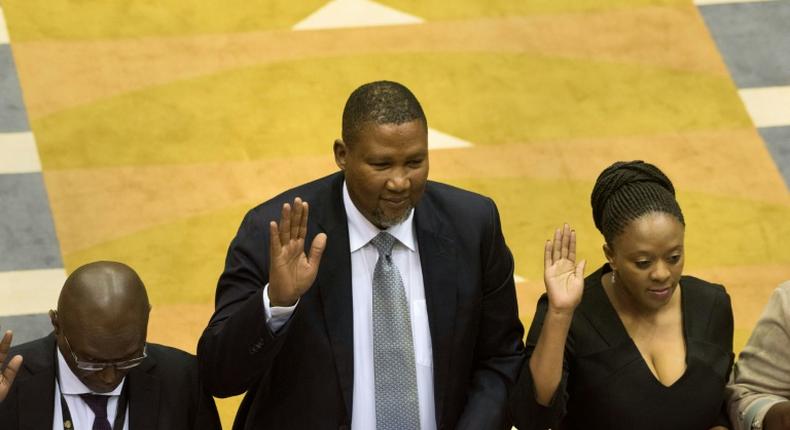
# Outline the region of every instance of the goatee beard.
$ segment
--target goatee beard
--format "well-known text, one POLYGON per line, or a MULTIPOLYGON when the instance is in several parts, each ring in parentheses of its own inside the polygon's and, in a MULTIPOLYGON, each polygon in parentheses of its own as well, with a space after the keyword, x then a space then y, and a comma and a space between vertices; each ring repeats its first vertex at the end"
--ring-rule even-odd
POLYGON ((373 219, 373 224, 383 230, 388 228, 399 224, 406 220, 410 215, 413 210, 413 206, 410 206, 399 215, 387 217, 384 213, 380 208, 376 208, 371 215, 373 219))

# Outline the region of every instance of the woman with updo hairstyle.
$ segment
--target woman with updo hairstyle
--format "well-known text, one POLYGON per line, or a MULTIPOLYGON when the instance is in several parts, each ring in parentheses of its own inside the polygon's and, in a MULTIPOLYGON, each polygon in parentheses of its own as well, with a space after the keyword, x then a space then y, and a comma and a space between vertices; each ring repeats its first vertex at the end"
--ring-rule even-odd
POLYGON ((614 163, 603 171, 596 181, 591 198, 594 222, 604 238, 603 251, 608 262, 584 279, 584 261, 576 262, 576 234, 566 223, 545 245, 544 281, 547 292, 541 296, 527 339, 526 360, 511 400, 511 415, 518 429, 608 429, 702 430, 730 428, 724 402, 724 390, 733 362, 732 342, 733 320, 730 299, 723 287, 683 274, 685 222, 671 182, 656 166, 640 161, 614 163))

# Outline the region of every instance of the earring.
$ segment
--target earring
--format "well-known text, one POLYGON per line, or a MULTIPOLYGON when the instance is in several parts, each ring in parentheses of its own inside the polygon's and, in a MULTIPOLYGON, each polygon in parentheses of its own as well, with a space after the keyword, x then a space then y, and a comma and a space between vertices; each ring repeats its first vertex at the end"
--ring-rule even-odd
POLYGON ((614 271, 612 271, 611 274, 611 281, 612 285, 615 285, 616 281, 616 276, 614 271))

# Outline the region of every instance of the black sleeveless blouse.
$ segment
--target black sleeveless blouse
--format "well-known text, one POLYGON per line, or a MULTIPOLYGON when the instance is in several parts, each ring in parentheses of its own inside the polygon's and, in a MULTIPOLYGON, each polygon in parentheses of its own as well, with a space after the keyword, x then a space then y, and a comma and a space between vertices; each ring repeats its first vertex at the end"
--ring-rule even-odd
MULTIPOLYGON (((724 401, 724 388, 728 379, 734 356, 732 350, 733 320, 729 297, 722 286, 711 284, 696 278, 684 276, 680 281, 683 330, 686 346, 686 369, 683 375, 670 386, 663 385, 650 370, 609 300, 601 283, 601 277, 610 269, 606 265, 586 278, 583 298, 574 315, 566 344, 563 377, 551 405, 545 408, 535 402, 532 378, 526 361, 512 400, 512 415, 518 429, 608 429, 707 430, 716 425, 729 426, 724 401)), ((548 306, 546 294, 539 299, 536 314, 527 338, 527 357, 534 351, 548 306)))

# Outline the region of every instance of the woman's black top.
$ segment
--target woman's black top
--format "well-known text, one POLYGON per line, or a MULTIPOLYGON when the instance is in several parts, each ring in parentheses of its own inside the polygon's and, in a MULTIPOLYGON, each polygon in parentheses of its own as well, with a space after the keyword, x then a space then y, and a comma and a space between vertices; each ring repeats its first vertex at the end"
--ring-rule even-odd
POLYGON ((511 414, 518 429, 608 429, 706 430, 717 425, 729 426, 724 401, 724 390, 732 365, 734 356, 732 351, 733 321, 730 299, 723 287, 689 276, 683 276, 680 281, 682 318, 686 349, 686 371, 671 387, 660 383, 648 367, 604 291, 600 278, 611 269, 606 265, 586 278, 582 301, 575 312, 566 342, 562 379, 549 407, 540 406, 535 400, 533 383, 528 361, 535 348, 548 307, 547 294, 541 296, 527 339, 527 357, 511 402, 511 414))

